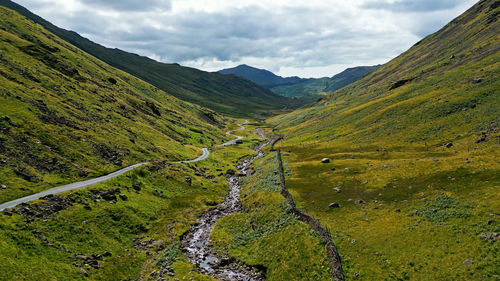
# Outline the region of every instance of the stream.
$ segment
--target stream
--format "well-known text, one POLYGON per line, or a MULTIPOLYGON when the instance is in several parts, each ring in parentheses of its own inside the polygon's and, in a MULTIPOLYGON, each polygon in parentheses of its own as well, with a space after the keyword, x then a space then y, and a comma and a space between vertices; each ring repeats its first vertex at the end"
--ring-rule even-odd
POLYGON ((254 149, 258 154, 243 161, 237 167, 240 171, 239 175, 232 175, 228 177, 229 191, 223 203, 201 215, 196 223, 182 239, 182 246, 190 261, 198 267, 200 272, 213 277, 218 280, 225 281, 256 281, 265 280, 264 276, 251 267, 237 262, 232 259, 218 257, 212 250, 210 246, 210 234, 216 222, 220 219, 234 213, 241 211, 241 203, 239 199, 241 187, 238 177, 247 175, 250 164, 257 158, 263 155, 262 148, 269 143, 267 141, 260 144, 254 149))

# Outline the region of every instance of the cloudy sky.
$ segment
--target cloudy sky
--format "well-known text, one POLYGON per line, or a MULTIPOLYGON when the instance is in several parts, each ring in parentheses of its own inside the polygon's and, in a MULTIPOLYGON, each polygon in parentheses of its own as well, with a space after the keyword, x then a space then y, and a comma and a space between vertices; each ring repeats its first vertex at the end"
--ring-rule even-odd
POLYGON ((108 47, 118 48, 150 57, 163 62, 175 62, 209 71, 213 71, 245 63, 256 67, 268 69, 282 76, 321 77, 334 75, 348 67, 384 63, 401 53, 426 35, 436 31, 474 4, 476 0, 13 0, 62 28, 73 30, 94 41, 108 47))

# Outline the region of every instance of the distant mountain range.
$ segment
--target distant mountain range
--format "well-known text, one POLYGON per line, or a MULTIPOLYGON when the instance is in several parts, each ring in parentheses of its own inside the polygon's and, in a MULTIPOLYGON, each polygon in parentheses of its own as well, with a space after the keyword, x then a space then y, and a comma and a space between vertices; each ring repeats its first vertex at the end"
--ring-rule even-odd
POLYGON ((306 100, 313 100, 322 95, 329 93, 346 86, 364 77, 378 66, 364 66, 349 68, 342 72, 332 77, 316 78, 301 78, 296 76, 290 77, 282 77, 275 74, 270 71, 253 67, 244 64, 233 68, 226 68, 217 72, 224 74, 232 74, 244 78, 269 89, 275 93, 282 96, 296 98, 306 100))
POLYGON ((119 69, 135 76, 178 98, 227 114, 241 116, 250 116, 266 114, 274 110, 292 106, 291 100, 275 94, 265 88, 238 77, 207 72, 192 68, 181 66, 175 63, 171 64, 158 62, 149 58, 117 49, 108 48, 93 42, 81 36, 75 32, 63 29, 56 26, 21 6, 9 0, 0 0, 0 5, 13 9, 34 22, 39 24, 62 39, 105 62, 119 69))
POLYGON ((311 80, 312 79, 306 79, 295 76, 291 77, 282 77, 275 74, 270 71, 263 69, 257 68, 243 64, 233 68, 229 68, 218 71, 218 73, 225 74, 233 74, 237 76, 245 78, 255 83, 267 88, 271 88, 281 86, 292 85, 311 80))

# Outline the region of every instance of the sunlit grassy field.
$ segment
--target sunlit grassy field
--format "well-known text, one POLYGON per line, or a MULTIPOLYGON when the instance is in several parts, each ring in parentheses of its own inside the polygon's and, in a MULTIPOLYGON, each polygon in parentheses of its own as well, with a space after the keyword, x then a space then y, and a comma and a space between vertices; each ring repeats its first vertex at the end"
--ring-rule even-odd
POLYGON ((490 20, 500 9, 491 1, 482 1, 438 32, 424 39, 409 50, 359 81, 329 95, 313 106, 273 118, 269 120, 286 139, 276 146, 282 149, 285 160, 290 165, 291 173, 287 178, 287 184, 301 209, 318 219, 330 229, 341 254, 348 279, 373 280, 498 280, 500 262, 497 242, 488 238, 499 232, 500 191, 500 89, 499 22, 490 20), (341 208, 329 208, 329 203, 338 202, 341 208), (321 163, 322 158, 331 158, 331 163, 321 163))
POLYGON ((1 216, 0 233, 2 240, 0 244, 0 280, 127 280, 136 279, 147 280, 152 272, 161 270, 160 265, 164 265, 165 257, 172 256, 168 263, 173 270, 175 278, 195 278, 195 280, 211 280, 206 276, 198 274, 179 249, 181 235, 186 232, 202 212, 223 201, 228 190, 226 177, 220 174, 228 169, 234 169, 238 159, 250 156, 254 153, 250 148, 255 143, 250 140, 241 145, 222 148, 215 150, 208 159, 195 163, 177 164, 167 163, 164 168, 150 170, 148 166, 137 169, 102 184, 72 193, 72 196, 88 202, 91 210, 86 209, 84 204, 75 204, 46 218, 36 218, 33 222, 25 223, 23 217, 17 214, 1 216), (90 275, 86 277, 80 272, 79 261, 70 257, 79 254, 89 256, 93 254, 101 254, 107 251, 111 253, 111 257, 104 257, 97 270, 88 265, 81 267, 90 275), (114 203, 105 200, 89 201, 93 190, 108 190, 112 188, 120 188, 120 192, 127 196, 126 200, 119 199, 114 203), (156 246, 141 248, 134 246, 134 239, 160 241, 156 246), (49 240, 44 241, 33 234, 39 232, 49 240), (193 180, 191 186, 185 181, 187 175, 193 180))
MULTIPOLYGON (((299 221, 297 217, 289 212, 289 207, 280 193, 278 169, 276 154, 267 147, 265 156, 256 160, 252 166, 255 173, 248 177, 241 178, 242 190, 241 196, 243 205, 243 212, 230 215, 218 221, 211 236, 214 247, 221 256, 231 256, 248 264, 267 269, 266 280, 329 280, 331 275, 325 247, 321 244, 321 239, 304 223, 299 221)), ((253 126, 248 126, 247 134, 252 132, 253 126)), ((255 134, 254 139, 260 139, 255 134)))

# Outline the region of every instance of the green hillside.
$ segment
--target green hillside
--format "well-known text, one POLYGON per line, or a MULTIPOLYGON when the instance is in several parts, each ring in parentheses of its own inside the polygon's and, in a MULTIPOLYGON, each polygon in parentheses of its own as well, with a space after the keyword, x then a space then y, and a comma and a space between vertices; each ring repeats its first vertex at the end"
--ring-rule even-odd
POLYGON ((500 12, 500 1, 481 1, 436 33, 428 36, 407 51, 362 79, 323 98, 313 106, 270 119, 286 138, 278 145, 286 154, 285 159, 291 167, 291 174, 287 179, 287 184, 302 209, 317 218, 331 230, 343 259, 343 264, 348 278, 359 280, 497 280, 499 275, 498 243, 495 238, 500 229, 499 217, 500 199, 498 191, 500 187, 500 26, 498 19, 500 12), (341 208, 330 208, 329 203, 338 202, 341 208), (331 158, 331 163, 321 163, 322 158, 331 158))
MULTIPOLYGON (((255 134, 255 126, 248 125, 246 130, 238 133, 247 136, 241 145, 217 148, 213 146, 229 139, 224 133, 243 121, 226 118, 213 111, 178 99, 126 73, 116 69, 62 40, 39 25, 11 10, 0 7, 0 203, 53 187, 108 173, 124 166, 146 161, 151 163, 94 186, 50 196, 0 212, 0 280, 167 280, 215 280, 198 272, 180 249, 182 238, 201 214, 224 201, 228 187, 226 172, 237 170, 237 163, 255 153, 251 148, 264 139, 255 134), (174 161, 192 159, 201 154, 201 147, 211 147, 210 157, 197 163, 178 163, 174 161)), ((268 249, 268 259, 249 260, 247 255, 234 257, 259 267, 272 280, 284 280, 283 276, 299 274, 308 277, 328 276, 327 258, 319 238, 303 223, 286 211, 284 200, 276 190, 257 190, 253 186, 276 176, 275 167, 243 182, 245 195, 244 212, 234 216, 259 220, 252 224, 256 232, 242 234, 249 243, 270 245, 279 251, 268 249), (285 250, 291 238, 301 247, 292 253, 285 250), (256 204, 261 207, 250 212, 248 207, 256 204), (275 240, 275 235, 282 235, 287 239, 275 240), (288 264, 294 264, 294 271, 287 270, 288 264), (315 262, 303 264, 303 257, 315 262)), ((219 225, 214 239, 234 234, 226 228, 236 221, 232 218, 219 225)), ((227 256, 223 241, 218 240, 217 251, 227 256)))
POLYGON ((249 81, 238 77, 206 72, 176 64, 167 64, 158 62, 151 59, 117 49, 106 48, 87 39, 72 31, 61 29, 29 11, 23 7, 9 0, 0 0, 0 5, 13 9, 42 26, 62 39, 68 42, 103 61, 115 67, 131 74, 153 85, 166 92, 179 98, 217 111, 217 112, 240 116, 268 115, 269 112, 292 106, 292 101, 274 94, 268 90, 249 81))
POLYGON ((272 87, 271 90, 275 93, 284 96, 294 98, 304 99, 308 101, 313 101, 325 95, 348 85, 362 78, 379 66, 362 66, 360 67, 349 68, 331 78, 327 77, 315 79, 309 79, 306 81, 291 85, 272 87))
POLYGON ((221 116, 212 111, 180 100, 130 75, 115 69, 61 40, 38 25, 10 10, 1 7, 0 28, 0 129, 0 182, 8 188, 0 190, 0 203, 36 192, 48 187, 102 174, 124 166, 146 161, 161 160, 189 159, 201 153, 199 146, 210 146, 226 138, 221 128, 224 124, 221 116))

